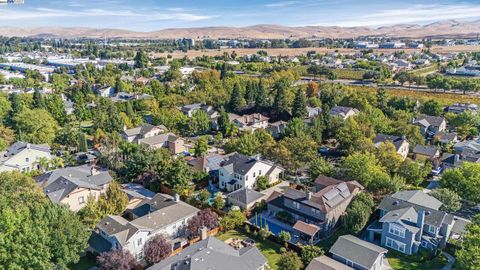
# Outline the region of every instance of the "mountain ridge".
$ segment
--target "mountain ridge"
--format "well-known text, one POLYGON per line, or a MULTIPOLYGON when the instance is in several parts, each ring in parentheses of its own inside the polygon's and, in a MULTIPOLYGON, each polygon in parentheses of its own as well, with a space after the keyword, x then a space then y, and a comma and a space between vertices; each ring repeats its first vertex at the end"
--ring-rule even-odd
POLYGON ((122 39, 172 39, 176 38, 213 39, 275 39, 324 38, 355 38, 365 36, 381 36, 401 38, 470 38, 477 37, 480 32, 480 20, 464 22, 450 20, 434 22, 426 25, 412 24, 401 24, 374 28, 365 26, 348 27, 332 26, 287 26, 271 24, 263 24, 240 27, 215 26, 188 28, 170 28, 147 32, 143 32, 120 29, 108 28, 66 27, 42 27, 28 28, 4 26, 0 28, 0 36, 59 38, 99 38, 122 39))

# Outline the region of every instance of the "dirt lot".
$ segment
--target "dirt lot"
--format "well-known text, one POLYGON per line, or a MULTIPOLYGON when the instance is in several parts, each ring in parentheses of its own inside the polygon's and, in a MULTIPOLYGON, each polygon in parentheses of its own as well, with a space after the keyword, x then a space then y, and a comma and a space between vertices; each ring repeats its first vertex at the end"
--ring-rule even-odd
MULTIPOLYGON (((172 53, 164 52, 166 53, 156 53, 151 56, 156 57, 165 57, 170 55, 174 58, 182 58, 186 56, 189 58, 193 58, 206 55, 207 56, 212 56, 223 55, 225 52, 229 54, 235 51, 237 55, 241 56, 255 53, 261 50, 267 51, 269 55, 274 55, 293 56, 305 54, 309 51, 313 51, 320 53, 332 52, 337 51, 341 53, 353 53, 358 50, 352 49, 339 49, 317 48, 290 48, 268 49, 250 49, 238 48, 236 49, 230 49, 191 51, 185 53, 181 51, 175 51, 172 53)), ((480 46, 465 46, 436 46, 432 47, 431 51, 440 53, 457 52, 467 52, 480 51, 480 46)), ((374 51, 386 54, 392 54, 397 50, 391 49, 375 49, 374 51)), ((406 52, 411 52, 420 51, 419 49, 400 49, 406 52)))

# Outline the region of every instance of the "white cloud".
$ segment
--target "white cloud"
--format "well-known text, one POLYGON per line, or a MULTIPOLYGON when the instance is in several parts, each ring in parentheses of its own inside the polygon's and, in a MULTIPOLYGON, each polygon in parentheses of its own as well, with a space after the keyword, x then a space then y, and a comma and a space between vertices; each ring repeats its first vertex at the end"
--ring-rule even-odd
POLYGON ((265 4, 265 7, 278 8, 290 6, 301 3, 298 1, 282 1, 284 2, 279 2, 267 4, 265 4))
POLYGON ((321 23, 321 25, 335 25, 348 27, 353 26, 373 26, 388 25, 410 23, 417 23, 438 21, 445 20, 460 20, 480 18, 480 4, 461 4, 459 5, 414 5, 408 8, 388 9, 381 10, 367 14, 358 16, 352 15, 351 19, 340 21, 333 21, 321 23))

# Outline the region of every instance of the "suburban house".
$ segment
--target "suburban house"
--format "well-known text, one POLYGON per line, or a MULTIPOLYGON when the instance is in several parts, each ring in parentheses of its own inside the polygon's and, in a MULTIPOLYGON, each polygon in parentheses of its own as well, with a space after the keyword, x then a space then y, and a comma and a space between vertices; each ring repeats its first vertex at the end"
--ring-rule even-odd
POLYGON ((306 107, 307 111, 307 118, 312 118, 318 115, 322 112, 322 109, 319 107, 310 107, 308 106, 306 107))
POLYGON ((445 110, 446 112, 451 113, 459 114, 465 112, 469 111, 472 112, 476 112, 480 109, 479 108, 477 104, 459 103, 456 103, 452 105, 447 107, 445 110))
POLYGON ((86 204, 89 197, 91 197, 96 201, 99 199, 100 195, 106 192, 109 184, 113 179, 107 170, 99 170, 91 165, 81 165, 83 166, 61 168, 41 175, 35 178, 38 186, 41 187, 48 198, 55 203, 67 205, 72 211, 77 211, 83 208, 86 204))
POLYGON ((334 106, 330 111, 330 115, 333 117, 340 117, 344 120, 345 120, 349 117, 353 116, 359 113, 359 112, 360 111, 355 108, 340 106, 334 106))
POLYGON ((433 137, 437 132, 441 132, 446 130, 446 124, 447 126, 446 120, 442 117, 431 116, 425 115, 419 115, 413 122, 413 124, 420 127, 420 130, 422 134, 428 137, 433 137))
POLYGON ((344 264, 324 255, 322 255, 322 256, 314 258, 309 264, 306 268, 305 270, 353 270, 355 269, 351 267, 344 264))
POLYGON ((440 201, 430 196, 419 190, 413 190, 411 191, 400 191, 384 198, 378 207, 379 211, 379 219, 368 226, 367 230, 369 233, 368 238, 370 242, 379 243, 383 246, 393 249, 406 254, 412 254, 416 253, 422 248, 433 251, 444 247, 450 237, 452 228, 457 218, 450 214, 439 210, 442 205, 440 201))
POLYGON ((476 153, 480 153, 480 143, 476 141, 470 140, 466 141, 457 142, 453 147, 456 154, 464 154, 465 152, 476 153))
POLYGON ((95 88, 94 87, 94 92, 98 95, 106 98, 111 97, 115 95, 115 90, 113 87, 109 86, 99 86, 95 88))
POLYGON ((122 185, 122 190, 127 196, 129 201, 128 202, 126 209, 132 209, 139 205, 140 204, 144 203, 154 197, 156 193, 149 190, 142 186, 142 185, 134 183, 128 183, 122 185))
POLYGON ((230 122, 234 124, 238 127, 240 131, 248 131, 252 132, 256 130, 257 129, 265 129, 268 127, 269 123, 268 124, 269 119, 268 117, 261 115, 263 114, 256 113, 248 115, 244 115, 242 116, 230 113, 231 114, 228 114, 230 122))
POLYGON ((278 139, 281 137, 284 132, 285 128, 287 127, 288 123, 284 121, 278 121, 268 125, 267 129, 271 134, 273 138, 278 139))
POLYGON ((412 151, 414 156, 415 161, 416 160, 423 161, 429 160, 427 161, 437 161, 440 157, 440 151, 434 146, 428 146, 417 144, 412 151))
POLYGON ((51 150, 48 144, 37 145, 24 142, 16 142, 7 149, 0 153, 0 172, 8 171, 12 171, 29 172, 42 169, 39 163, 42 159, 46 159, 48 162, 51 158, 51 150))
POLYGON ((180 201, 179 196, 174 197, 164 194, 156 194, 153 198, 139 205, 133 209, 128 209, 125 214, 128 219, 121 216, 111 215, 107 216, 98 223, 90 241, 91 248, 98 252, 106 246, 116 250, 123 249, 140 258, 143 256, 143 248, 150 238, 159 234, 164 235, 174 248, 186 245, 184 238, 186 226, 189 220, 195 216, 200 210, 184 202, 180 201))
POLYGON ((251 157, 235 153, 226 160, 221 162, 219 170, 219 186, 221 189, 225 189, 230 192, 243 188, 247 188, 254 189, 256 186, 256 181, 258 177, 263 176, 267 177, 270 184, 273 184, 280 181, 280 177, 284 170, 284 169, 276 165, 271 161, 263 160, 257 157, 251 157))
POLYGON ((433 141, 436 142, 437 142, 443 145, 454 144, 458 142, 459 141, 458 137, 456 133, 441 132, 437 132, 434 136, 433 141))
POLYGON ((284 193, 274 191, 267 200, 268 213, 277 217, 288 216, 288 220, 282 219, 289 223, 293 224, 295 229, 299 232, 301 238, 309 242, 315 242, 321 237, 328 235, 330 233, 346 210, 351 201, 363 188, 357 181, 350 181, 346 182, 329 177, 323 176, 319 176, 315 182, 315 193, 311 192, 305 192, 290 188, 286 189, 284 193))
POLYGON ((265 194, 256 191, 252 189, 246 188, 242 188, 228 194, 227 197, 227 203, 233 205, 235 205, 239 207, 244 210, 249 210, 253 208, 256 204, 264 199, 265 195, 265 194))
POLYGON ((208 117, 209 121, 210 119, 211 126, 213 129, 217 129, 217 120, 220 115, 219 114, 212 106, 199 103, 194 103, 196 104, 191 104, 179 107, 179 110, 184 114, 190 118, 193 116, 196 111, 201 110, 205 112, 208 117))
POLYGON ((379 270, 384 269, 387 260, 385 256, 388 251, 387 249, 381 247, 366 241, 360 239, 352 235, 344 235, 339 237, 329 251, 334 259, 348 266, 358 270, 379 270))
POLYGON ((139 140, 152 137, 165 133, 168 130, 163 126, 164 125, 156 126, 149 124, 143 124, 143 125, 135 128, 129 129, 124 129, 122 133, 121 134, 122 137, 129 142, 138 142, 139 140))
POLYGON ((200 241, 184 249, 179 253, 163 260, 147 269, 150 270, 205 270, 209 269, 214 270, 218 269, 243 270, 260 270, 269 269, 267 260, 255 246, 248 244, 241 244, 241 247, 237 249, 231 245, 221 241, 211 236, 200 241))
MULTIPOLYGON (((170 132, 164 133, 158 133, 162 128, 156 127, 148 132, 148 137, 141 138, 140 134, 136 140, 138 144, 143 144, 153 149, 166 148, 170 151, 170 153, 174 155, 179 154, 185 151, 185 147, 183 139, 170 132), (151 135, 156 134, 158 135, 151 135)), ((134 132, 130 133, 131 134, 134 132)))
POLYGON ((377 134, 373 141, 376 147, 379 147, 380 144, 388 142, 392 143, 395 147, 398 154, 402 156, 404 160, 405 160, 408 155, 409 151, 409 143, 406 139, 405 137, 396 136, 392 135, 377 134))

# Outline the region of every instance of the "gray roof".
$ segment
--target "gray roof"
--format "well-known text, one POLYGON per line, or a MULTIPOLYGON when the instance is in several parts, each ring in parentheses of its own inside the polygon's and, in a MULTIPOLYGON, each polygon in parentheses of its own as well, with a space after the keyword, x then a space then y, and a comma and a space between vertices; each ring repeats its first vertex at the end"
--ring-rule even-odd
POLYGON ((305 270, 352 270, 354 269, 350 267, 331 258, 324 255, 313 259, 310 263, 305 270))
POLYGON ((442 206, 442 202, 437 199, 434 197, 427 194, 420 190, 409 190, 405 191, 399 191, 392 195, 390 195, 394 198, 409 202, 415 204, 426 207, 431 209, 438 210, 442 206))
POLYGON ((243 188, 232 192, 227 195, 227 197, 235 200, 245 204, 249 204, 256 201, 264 196, 264 194, 251 189, 245 188, 243 188))
POLYGON ((132 183, 122 184, 122 191, 126 193, 130 200, 132 198, 149 199, 151 199, 157 194, 147 189, 141 185, 139 184, 132 183))
POLYGON ((273 167, 277 167, 276 165, 267 161, 261 160, 254 157, 252 157, 236 153, 235 153, 226 160, 221 163, 220 165, 230 173, 234 173, 242 175, 245 175, 257 162, 261 162, 269 165, 273 167))
POLYGON ((50 146, 47 144, 31 144, 26 142, 22 142, 18 141, 13 144, 8 148, 4 151, 0 153, 0 163, 2 163, 8 160, 25 149, 31 149, 41 151, 48 153, 52 152, 51 151, 50 146))
POLYGON ((418 154, 430 157, 434 157, 439 151, 436 147, 432 146, 428 146, 420 145, 419 144, 414 147, 413 152, 414 154, 418 154))
POLYGON ((330 110, 330 114, 333 116, 338 116, 345 117, 348 113, 349 112, 353 110, 354 113, 358 113, 359 112, 356 108, 341 106, 335 106, 330 110))
POLYGON ((452 142, 456 140, 457 138, 457 134, 455 133, 441 132, 437 132, 435 135, 436 139, 437 137, 439 141, 444 142, 452 142))
POLYGON ((388 135, 381 134, 377 134, 373 141, 374 143, 375 144, 385 142, 390 142, 395 145, 396 150, 398 150, 403 144, 407 140, 400 136, 388 135))
POLYGON ((209 237, 190 246, 181 251, 181 252, 158 263, 147 269, 150 270, 169 270, 173 269, 184 270, 205 270, 209 269, 214 270, 222 270, 226 269, 231 270, 256 270, 264 266, 267 262, 266 258, 263 256, 257 248, 253 246, 244 248, 237 250, 225 243, 213 237, 209 237))
POLYGON ((419 123, 417 124, 421 124, 427 127, 431 125, 434 126, 438 127, 446 120, 442 117, 440 117, 425 115, 419 115, 417 119, 414 122, 414 124, 419 123))
POLYGON ((379 222, 396 223, 403 225, 402 226, 410 231, 415 234, 416 233, 421 229, 417 227, 416 228, 416 224, 418 219, 418 214, 413 207, 409 207, 403 208, 396 210, 391 211, 384 215, 379 221, 379 222))
POLYGON ((350 235, 344 235, 339 237, 329 251, 334 254, 341 257, 349 260, 368 269, 371 269, 378 257, 388 252, 388 250, 371 243, 362 240, 354 236, 350 235))
POLYGON ((37 182, 43 189, 46 195, 54 202, 59 202, 77 188, 103 189, 105 184, 110 183, 113 179, 107 170, 98 170, 90 165, 82 165, 82 166, 62 168, 41 175, 35 178, 37 182))
POLYGON ((156 145, 163 144, 167 142, 168 141, 172 142, 178 139, 178 137, 174 134, 170 132, 169 133, 165 133, 150 137, 141 139, 138 140, 139 144, 156 145))

